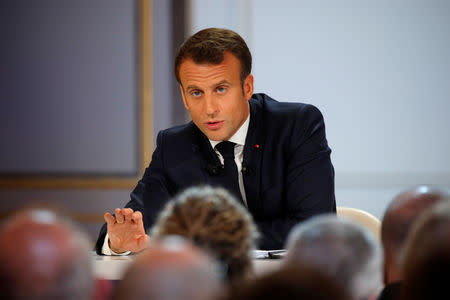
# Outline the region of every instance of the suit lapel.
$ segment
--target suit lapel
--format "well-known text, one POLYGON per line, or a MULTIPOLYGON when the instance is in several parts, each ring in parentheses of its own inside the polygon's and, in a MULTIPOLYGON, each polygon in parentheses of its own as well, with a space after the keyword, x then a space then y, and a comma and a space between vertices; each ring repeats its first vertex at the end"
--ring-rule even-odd
POLYGON ((193 152, 197 152, 198 154, 200 166, 204 175, 205 180, 204 184, 211 184, 215 183, 214 177, 218 177, 213 174, 215 169, 222 165, 221 164, 219 159, 211 145, 207 137, 193 124, 194 137, 192 145, 193 152))
POLYGON ((245 143, 244 150, 243 165, 248 169, 248 173, 244 173, 243 178, 247 202, 249 210, 253 213, 256 213, 261 210, 260 193, 262 152, 264 149, 265 138, 264 133, 264 128, 265 124, 263 123, 261 102, 254 99, 249 100, 250 108, 250 122, 245 143))

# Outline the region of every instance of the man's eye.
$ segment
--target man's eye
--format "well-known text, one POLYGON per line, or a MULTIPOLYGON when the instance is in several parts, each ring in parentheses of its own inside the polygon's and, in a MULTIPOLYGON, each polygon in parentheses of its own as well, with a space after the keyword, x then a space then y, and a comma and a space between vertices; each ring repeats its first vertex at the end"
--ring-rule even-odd
POLYGON ((195 90, 191 92, 191 95, 195 97, 198 97, 202 94, 200 93, 202 92, 195 90))
POLYGON ((227 89, 225 88, 227 87, 218 87, 217 90, 218 93, 225 93, 227 89))

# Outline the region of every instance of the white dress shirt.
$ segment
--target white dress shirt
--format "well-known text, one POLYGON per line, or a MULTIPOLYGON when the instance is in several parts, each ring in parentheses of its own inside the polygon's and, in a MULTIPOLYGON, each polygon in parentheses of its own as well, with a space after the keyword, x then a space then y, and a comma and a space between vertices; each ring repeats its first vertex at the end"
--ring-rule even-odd
MULTIPOLYGON (((243 181, 242 171, 243 153, 244 147, 249 125, 250 119, 250 113, 242 125, 228 141, 235 143, 236 145, 234 149, 235 157, 235 162, 237 166, 238 172, 238 178, 239 186, 242 198, 245 205, 247 206, 246 196, 243 181)), ((109 238, 108 233, 106 233, 104 241, 102 248, 102 254, 107 255, 128 255, 132 252, 128 251, 123 253, 116 253, 110 249, 109 244, 109 238)), ((214 147, 222 141, 217 141, 209 140, 213 149, 214 149, 220 160, 223 165, 224 160, 220 152, 214 147)))

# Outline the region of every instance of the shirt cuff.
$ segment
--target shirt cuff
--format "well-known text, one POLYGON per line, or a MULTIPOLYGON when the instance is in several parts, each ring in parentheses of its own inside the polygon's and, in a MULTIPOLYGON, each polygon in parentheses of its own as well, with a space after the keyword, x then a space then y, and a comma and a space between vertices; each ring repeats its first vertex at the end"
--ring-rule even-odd
POLYGON ((101 251, 103 255, 123 256, 125 256, 131 254, 131 251, 127 251, 122 253, 117 253, 112 250, 111 249, 109 246, 109 237, 107 233, 106 233, 103 245, 102 247, 102 251, 101 251))

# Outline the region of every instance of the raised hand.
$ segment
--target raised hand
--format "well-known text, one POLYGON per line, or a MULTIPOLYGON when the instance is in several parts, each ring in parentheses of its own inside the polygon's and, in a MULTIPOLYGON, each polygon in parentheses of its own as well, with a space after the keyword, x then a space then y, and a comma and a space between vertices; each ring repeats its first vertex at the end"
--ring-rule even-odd
POLYGON ((122 253, 127 251, 138 252, 146 248, 150 237, 145 232, 142 213, 139 211, 134 211, 129 208, 115 208, 115 217, 108 212, 104 214, 104 218, 107 223, 107 230, 109 238, 109 246, 111 250, 117 253, 122 253))

